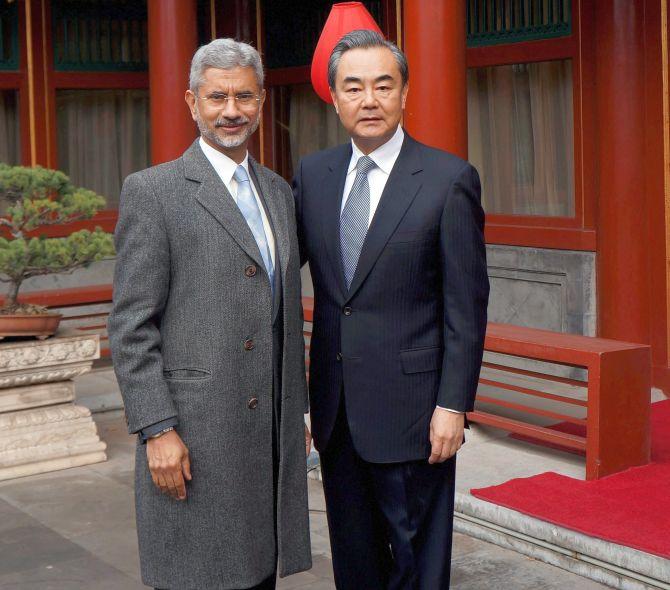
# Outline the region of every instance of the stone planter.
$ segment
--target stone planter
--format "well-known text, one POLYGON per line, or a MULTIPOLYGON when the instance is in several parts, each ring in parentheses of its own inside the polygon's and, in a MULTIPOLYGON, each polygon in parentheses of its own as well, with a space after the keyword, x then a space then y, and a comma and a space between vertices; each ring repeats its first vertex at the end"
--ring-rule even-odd
POLYGON ((75 392, 73 378, 89 371, 94 360, 100 357, 99 335, 83 335, 75 331, 63 331, 49 340, 39 341, 31 340, 0 343, 0 481, 13 478, 105 461, 106 444, 100 440, 89 410, 74 404, 75 392))

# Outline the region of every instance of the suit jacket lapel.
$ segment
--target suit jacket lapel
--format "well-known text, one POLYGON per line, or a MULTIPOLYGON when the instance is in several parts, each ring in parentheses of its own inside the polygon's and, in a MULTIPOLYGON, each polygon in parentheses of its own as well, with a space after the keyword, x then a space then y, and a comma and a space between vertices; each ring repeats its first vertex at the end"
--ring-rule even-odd
POLYGON ((323 192, 323 210, 322 221, 325 246, 343 298, 346 299, 347 289, 343 269, 340 245, 340 213, 344 187, 352 152, 351 144, 344 144, 337 149, 322 182, 323 192))
POLYGON ((422 167, 416 143, 406 133, 400 153, 386 183, 382 196, 367 233, 353 279, 349 289, 347 299, 352 298, 363 282, 373 267, 380 254, 421 187, 422 179, 420 174, 422 167))
POLYGON ((200 148, 197 139, 184 154, 183 156, 185 177, 200 183, 195 192, 195 198, 226 230, 238 244, 254 261, 258 265, 264 268, 264 264, 254 237, 245 219, 231 195, 200 148))

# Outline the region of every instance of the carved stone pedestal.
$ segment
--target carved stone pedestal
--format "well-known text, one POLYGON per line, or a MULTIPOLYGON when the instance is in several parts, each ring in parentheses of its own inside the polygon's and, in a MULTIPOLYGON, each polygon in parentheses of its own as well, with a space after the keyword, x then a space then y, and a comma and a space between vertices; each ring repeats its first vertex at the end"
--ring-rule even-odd
POLYGON ((88 409, 74 404, 74 377, 89 372, 93 361, 100 357, 99 336, 64 331, 45 341, 27 340, 0 343, 0 481, 35 474, 104 461, 106 445, 98 436, 96 426, 88 409))

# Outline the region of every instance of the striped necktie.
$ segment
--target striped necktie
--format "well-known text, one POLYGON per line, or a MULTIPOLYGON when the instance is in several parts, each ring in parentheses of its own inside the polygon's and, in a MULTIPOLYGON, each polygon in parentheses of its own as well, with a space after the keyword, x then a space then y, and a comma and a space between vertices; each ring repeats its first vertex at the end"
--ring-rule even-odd
POLYGON ((234 177, 238 183, 237 196, 237 205, 245 218, 250 229, 255 239, 268 274, 272 291, 274 291, 274 269, 271 255, 258 203, 254 195, 246 169, 241 164, 235 170, 234 177))
POLYGON ((340 224, 340 240, 342 260, 347 288, 351 285, 368 229, 370 206, 370 191, 368 179, 368 172, 377 165, 369 156, 363 156, 358 159, 356 176, 341 215, 340 224))

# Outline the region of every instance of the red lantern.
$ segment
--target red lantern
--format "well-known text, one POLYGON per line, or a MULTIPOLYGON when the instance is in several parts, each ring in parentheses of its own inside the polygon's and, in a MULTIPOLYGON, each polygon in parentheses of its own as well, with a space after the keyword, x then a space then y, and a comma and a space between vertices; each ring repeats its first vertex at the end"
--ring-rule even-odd
POLYGON ((314 53, 311 68, 311 79, 314 89, 321 99, 328 103, 332 103, 327 77, 327 68, 330 55, 335 46, 343 36, 354 30, 363 29, 373 30, 381 34, 381 30, 374 19, 361 2, 344 2, 333 5, 320 37, 314 53))

